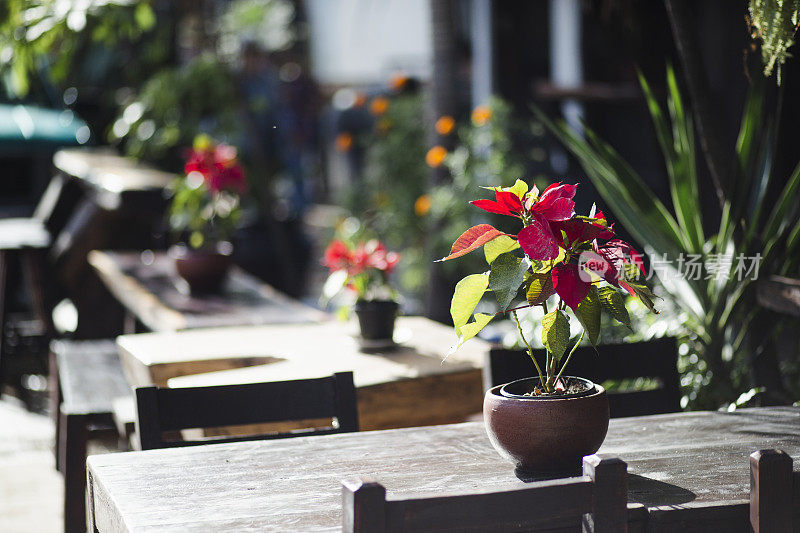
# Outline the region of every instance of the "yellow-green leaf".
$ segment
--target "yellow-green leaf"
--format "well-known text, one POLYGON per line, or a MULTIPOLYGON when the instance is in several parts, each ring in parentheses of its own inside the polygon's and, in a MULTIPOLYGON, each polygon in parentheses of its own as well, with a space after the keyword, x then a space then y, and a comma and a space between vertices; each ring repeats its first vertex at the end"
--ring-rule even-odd
POLYGON ((501 235, 488 242, 484 246, 484 253, 486 258, 487 264, 491 264, 499 255, 516 249, 520 247, 518 241, 506 235, 501 235))
POLYGON ((545 347, 549 353, 553 355, 556 359, 560 359, 566 350, 568 345, 570 331, 568 319, 562 310, 555 310, 545 315, 542 320, 542 340, 545 347))
POLYGON ((476 313, 474 321, 462 326, 459 338, 457 344, 450 348, 444 359, 453 353, 462 345, 467 341, 474 337, 493 319, 495 315, 476 313))
POLYGON ((599 335, 601 324, 601 305, 598 291, 596 285, 592 285, 587 295, 575 310, 576 316, 583 326, 587 334, 592 345, 596 345, 599 335))
POLYGON ((552 281, 552 277, 549 271, 542 273, 535 273, 530 276, 529 283, 526 293, 526 298, 529 304, 534 305, 538 305, 549 298, 555 291, 552 281))
POLYGON ((515 183, 512 187, 508 188, 504 188, 503 190, 514 193, 516 195, 522 200, 523 200, 529 189, 528 184, 523 181, 524 180, 517 179, 515 183))
POLYGON ((610 314, 621 323, 630 327, 630 319, 621 294, 616 290, 609 286, 603 286, 599 291, 600 302, 603 310, 610 314))
POLYGON ((451 306, 450 310, 454 325, 456 334, 461 336, 461 328, 466 324, 487 288, 489 281, 489 276, 485 274, 474 274, 465 277, 457 283, 451 302, 451 306))

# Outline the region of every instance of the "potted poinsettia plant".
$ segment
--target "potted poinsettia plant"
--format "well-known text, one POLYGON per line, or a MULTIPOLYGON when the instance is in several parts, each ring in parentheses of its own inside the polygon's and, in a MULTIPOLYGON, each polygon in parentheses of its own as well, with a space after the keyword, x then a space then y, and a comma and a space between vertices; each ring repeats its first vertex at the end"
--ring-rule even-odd
POLYGON ((334 239, 328 246, 324 255, 323 264, 329 268, 330 273, 323 289, 323 296, 329 300, 344 290, 356 298, 354 308, 358 318, 362 339, 369 341, 391 342, 398 308, 397 294, 389 281, 389 276, 400 260, 400 254, 388 250, 384 244, 374 238, 351 248, 342 240, 334 239))
POLYGON ((238 160, 237 152, 234 147, 216 142, 208 136, 203 135, 197 137, 185 163, 184 176, 175 182, 169 213, 169 223, 176 237, 184 242, 170 249, 170 254, 174 259, 177 272, 189 285, 192 292, 212 292, 219 288, 231 263, 232 246, 230 239, 241 217, 240 197, 247 189, 245 173, 238 160))
POLYGON ((581 457, 597 452, 605 437, 609 419, 608 401, 603 387, 583 378, 567 375, 565 371, 576 348, 586 335, 593 346, 600 335, 601 311, 630 326, 622 292, 636 296, 653 312, 657 312, 653 304, 654 295, 644 283, 645 272, 641 256, 627 243, 614 237, 614 230, 602 212, 592 209, 588 216, 576 215, 574 200, 577 185, 557 183, 541 191, 518 179, 512 187, 493 189, 496 198, 476 200, 470 203, 488 212, 519 218, 522 226, 517 234, 507 234, 488 224, 480 224, 466 230, 455 242, 445 261, 457 258, 482 247, 489 267, 488 272, 468 276, 457 284, 451 304, 452 316, 460 344, 473 337, 497 315, 508 313, 515 322, 538 375, 487 390, 484 402, 485 423, 492 445, 522 472, 570 469, 580 464, 581 457), (544 360, 537 359, 517 315, 519 309, 541 307, 542 341, 547 353, 544 360), (485 292, 493 292, 501 309, 498 314, 473 313, 485 292), (581 325, 580 338, 570 347, 570 312, 581 325), (519 297, 525 301, 520 305, 511 305, 519 297))

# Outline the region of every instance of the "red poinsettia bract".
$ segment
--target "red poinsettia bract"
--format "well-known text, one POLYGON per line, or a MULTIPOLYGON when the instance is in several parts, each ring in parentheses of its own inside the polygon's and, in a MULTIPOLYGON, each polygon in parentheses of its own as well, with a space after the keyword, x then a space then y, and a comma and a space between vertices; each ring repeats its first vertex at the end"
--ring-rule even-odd
POLYGON ((480 224, 465 231, 455 242, 449 255, 441 260, 447 260, 459 257, 480 247, 503 234, 516 239, 527 257, 533 261, 545 262, 559 260, 550 269, 554 290, 569 307, 575 308, 586 298, 594 278, 577 262, 581 253, 593 251, 601 265, 595 265, 597 275, 615 286, 625 288, 630 294, 635 294, 631 286, 625 282, 625 264, 634 264, 644 274, 644 268, 641 255, 627 243, 618 238, 599 245, 598 239, 606 240, 614 237, 614 231, 601 210, 590 217, 576 216, 574 198, 578 185, 557 183, 547 187, 540 195, 535 187, 528 192, 520 193, 511 189, 494 188, 495 200, 476 200, 469 203, 488 212, 519 218, 524 225, 516 236, 506 234, 488 224, 480 224), (562 257, 560 249, 565 250, 562 257))
POLYGON ((206 147, 192 149, 189 153, 183 170, 187 175, 194 171, 202 175, 204 181, 210 190, 216 192, 224 190, 229 190, 239 193, 244 193, 247 189, 246 176, 243 168, 239 163, 236 148, 223 144, 219 144, 206 147))

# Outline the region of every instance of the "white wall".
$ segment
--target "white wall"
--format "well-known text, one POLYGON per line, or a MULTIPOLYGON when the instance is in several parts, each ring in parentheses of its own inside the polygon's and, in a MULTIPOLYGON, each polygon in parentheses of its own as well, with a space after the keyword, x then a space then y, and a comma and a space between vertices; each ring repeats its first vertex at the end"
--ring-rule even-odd
POLYGON ((305 0, 308 15, 311 49, 312 71, 319 82, 333 84, 365 84, 386 82, 391 73, 401 70, 413 76, 425 79, 429 76, 431 51, 430 34, 430 17, 428 0, 305 0))

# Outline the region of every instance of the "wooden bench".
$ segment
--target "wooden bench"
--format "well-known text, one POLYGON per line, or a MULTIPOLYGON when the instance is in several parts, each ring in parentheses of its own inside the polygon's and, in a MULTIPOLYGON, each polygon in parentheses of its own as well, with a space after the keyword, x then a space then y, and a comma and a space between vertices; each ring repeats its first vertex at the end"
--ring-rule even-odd
POLYGON ((57 468, 63 473, 65 486, 64 499, 64 523, 66 532, 79 531, 84 532, 86 528, 85 501, 87 444, 90 437, 103 433, 116 432, 112 414, 114 400, 132 394, 123 373, 114 340, 88 341, 70 341, 58 340, 51 343, 51 375, 59 377, 50 381, 55 386, 51 397, 53 413, 57 413, 55 450, 57 468))

